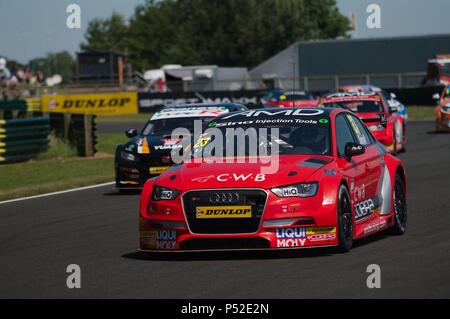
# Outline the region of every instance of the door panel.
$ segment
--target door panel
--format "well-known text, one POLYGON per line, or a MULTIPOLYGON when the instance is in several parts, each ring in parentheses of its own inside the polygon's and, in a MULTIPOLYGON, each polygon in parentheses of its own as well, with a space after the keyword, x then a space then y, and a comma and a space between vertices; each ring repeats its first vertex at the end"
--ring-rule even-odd
POLYGON ((338 160, 336 162, 337 168, 348 178, 349 190, 352 203, 354 207, 354 218, 355 222, 359 221, 364 214, 361 210, 357 209, 356 205, 365 201, 367 197, 366 184, 369 179, 371 169, 367 154, 363 154, 359 156, 356 156, 350 160, 348 160, 344 157, 345 145, 348 143, 360 143, 353 132, 351 126, 346 117, 346 113, 336 116, 336 144, 339 156, 338 160))
POLYGON ((364 176, 362 177, 361 184, 362 190, 357 189, 354 195, 356 205, 355 210, 356 222, 361 222, 376 217, 380 211, 382 200, 379 189, 381 174, 381 161, 382 157, 379 150, 376 146, 376 143, 368 132, 364 125, 355 115, 347 114, 346 116, 358 143, 366 147, 366 151, 364 155, 354 159, 357 160, 357 164, 362 166, 365 172, 364 176))

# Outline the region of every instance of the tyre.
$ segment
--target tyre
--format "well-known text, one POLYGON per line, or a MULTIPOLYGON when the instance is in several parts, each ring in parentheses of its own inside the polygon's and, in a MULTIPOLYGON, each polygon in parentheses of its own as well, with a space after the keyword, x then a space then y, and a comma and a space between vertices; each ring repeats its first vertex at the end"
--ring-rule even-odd
POLYGON ((395 222, 393 227, 391 228, 390 233, 393 235, 401 235, 405 234, 407 227, 407 219, 408 219, 406 198, 404 182, 398 172, 396 175, 393 198, 394 196, 394 220, 395 222))
POLYGON ((395 130, 394 128, 393 141, 393 155, 396 156, 397 156, 399 152, 398 151, 398 146, 397 135, 395 131, 395 130))
POLYGON ((339 243, 337 249, 338 253, 345 253, 349 252, 352 248, 353 244, 353 230, 354 232, 353 224, 353 220, 352 207, 349 193, 347 189, 344 185, 341 185, 339 190, 337 214, 338 218, 338 237, 339 243))
POLYGON ((403 124, 402 129, 402 148, 401 153, 406 153, 406 146, 407 142, 405 141, 407 141, 406 134, 406 128, 403 124))
POLYGON ((436 120, 435 129, 436 133, 440 133, 440 123, 437 121, 436 120))

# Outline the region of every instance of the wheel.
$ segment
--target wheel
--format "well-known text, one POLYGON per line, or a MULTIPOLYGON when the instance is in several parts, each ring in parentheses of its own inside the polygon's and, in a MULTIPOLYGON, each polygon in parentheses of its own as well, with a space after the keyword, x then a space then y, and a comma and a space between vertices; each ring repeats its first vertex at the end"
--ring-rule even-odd
POLYGON ((338 203, 338 237, 339 243, 337 248, 338 252, 343 253, 347 253, 352 249, 353 243, 353 222, 352 207, 349 193, 347 189, 344 185, 341 185, 339 190, 338 203))
POLYGON ((406 128, 403 124, 402 129, 402 148, 401 153, 406 153, 406 143, 407 145, 406 139, 407 141, 406 136, 406 128))
POLYGON ((391 228, 390 233, 393 235, 401 235, 405 234, 407 227, 407 218, 408 220, 407 211, 407 204, 406 200, 405 189, 403 181, 398 172, 396 175, 394 191, 393 198, 394 196, 394 218, 395 222, 393 227, 391 228))
POLYGON ((398 148, 397 135, 395 130, 394 128, 393 141, 393 154, 394 156, 398 155, 398 148))

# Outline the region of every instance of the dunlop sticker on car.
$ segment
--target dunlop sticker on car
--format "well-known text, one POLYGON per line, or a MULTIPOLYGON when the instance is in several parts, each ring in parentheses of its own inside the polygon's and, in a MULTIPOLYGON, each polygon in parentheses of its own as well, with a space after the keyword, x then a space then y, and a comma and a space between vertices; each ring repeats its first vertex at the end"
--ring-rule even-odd
POLYGON ((149 173, 152 174, 161 174, 168 170, 171 167, 152 167, 149 169, 149 173))
POLYGON ((207 206, 203 207, 196 207, 196 218, 198 219, 231 218, 252 218, 252 210, 251 206, 207 206))

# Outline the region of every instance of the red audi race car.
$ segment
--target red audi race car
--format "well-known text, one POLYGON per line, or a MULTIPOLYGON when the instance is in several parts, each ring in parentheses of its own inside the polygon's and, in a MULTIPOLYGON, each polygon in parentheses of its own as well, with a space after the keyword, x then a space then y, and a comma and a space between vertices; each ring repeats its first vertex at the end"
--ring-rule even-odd
POLYGON ((409 118, 408 113, 408 108, 402 103, 398 100, 396 94, 387 91, 375 86, 371 85, 350 85, 346 86, 343 86, 338 89, 339 92, 349 93, 364 92, 373 92, 380 93, 386 100, 391 111, 395 111, 398 116, 402 117, 405 123, 407 123, 409 118))
POLYGON ((295 249, 319 247, 335 247, 338 252, 349 252, 355 240, 389 229, 393 234, 404 234, 407 226, 406 173, 401 160, 393 156, 378 142, 355 114, 341 108, 302 108, 282 109, 269 108, 221 115, 207 125, 201 135, 183 148, 183 160, 161 175, 146 182, 141 195, 140 212, 140 250, 150 252, 173 252, 197 250, 262 249, 295 249))
POLYGON ((446 86, 442 93, 443 94, 436 94, 433 98, 439 103, 435 110, 436 128, 436 132, 450 132, 450 86, 446 86))
POLYGON ((396 113, 396 108, 390 108, 388 103, 382 94, 375 92, 364 92, 344 93, 333 93, 326 95, 322 98, 322 105, 326 107, 334 107, 343 108, 351 111, 357 115, 367 126, 377 140, 385 146, 393 155, 406 151, 406 129, 405 120, 396 113))

